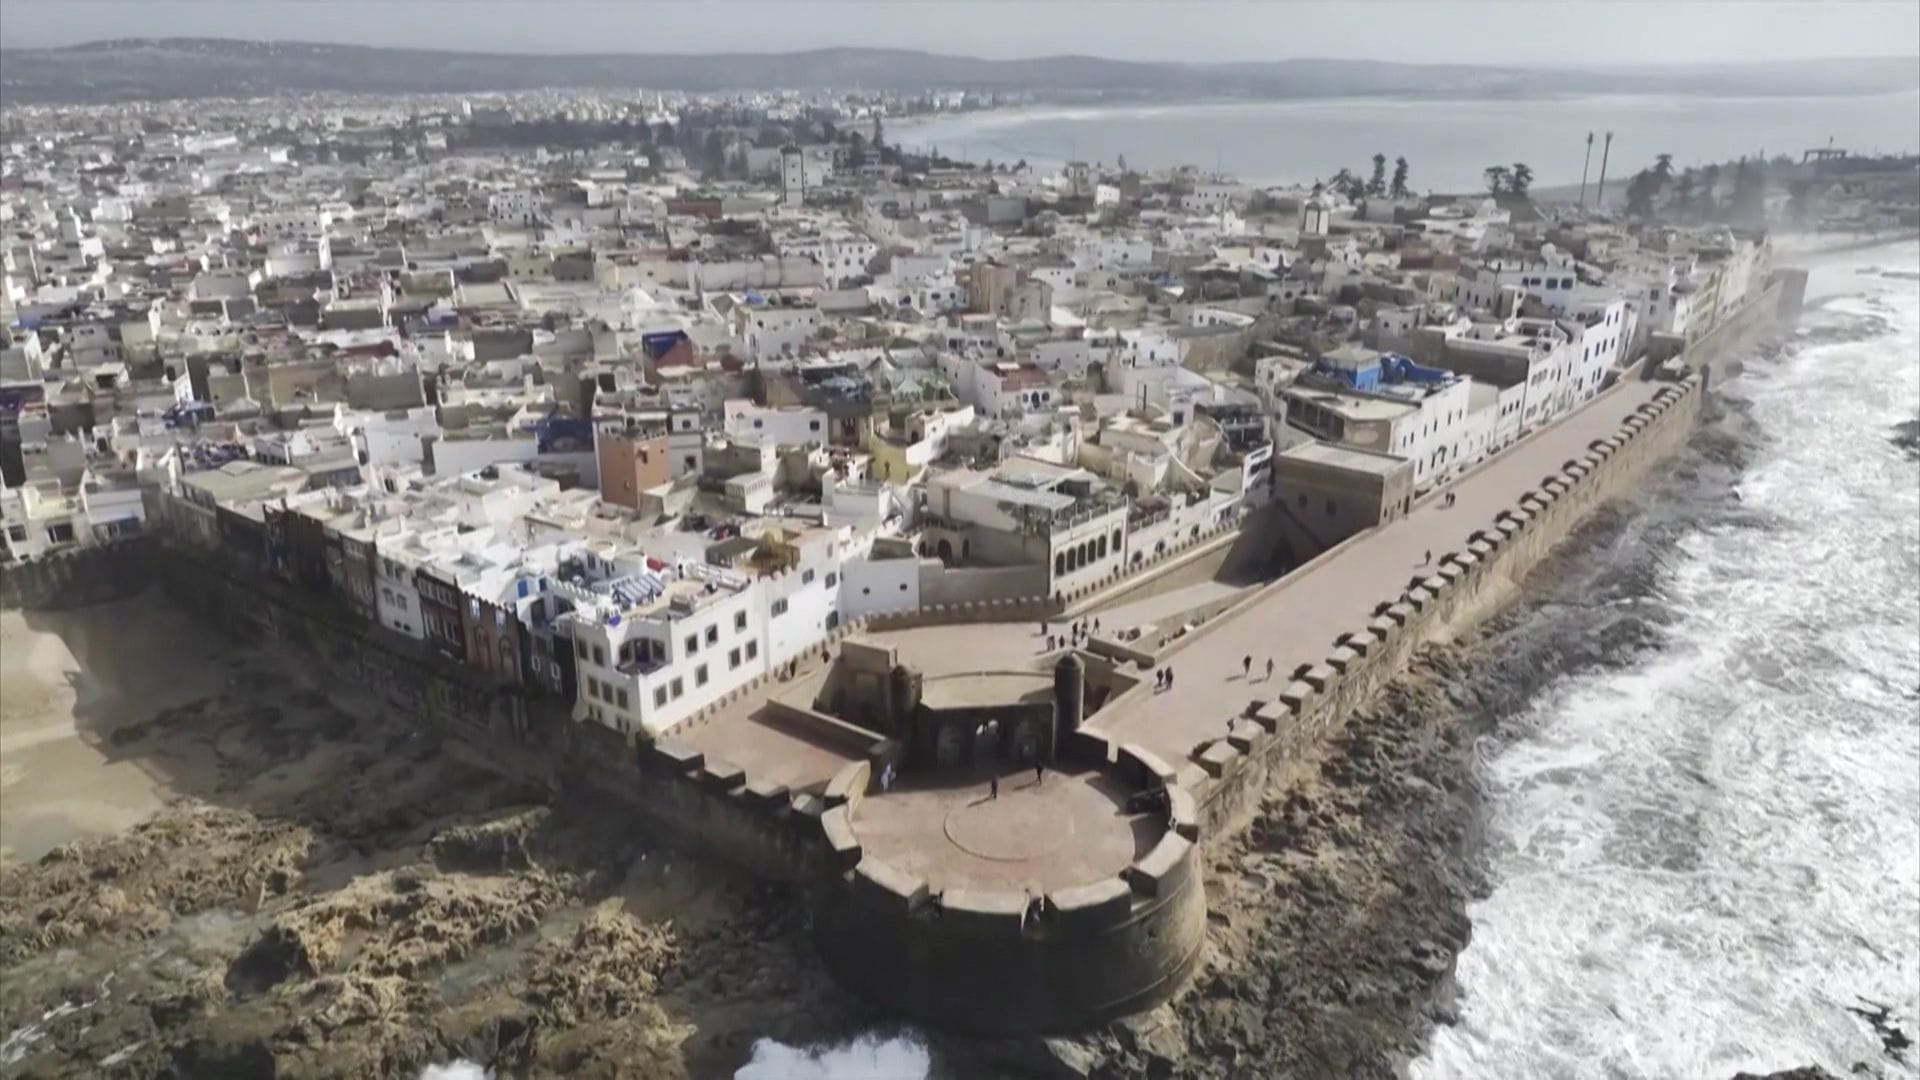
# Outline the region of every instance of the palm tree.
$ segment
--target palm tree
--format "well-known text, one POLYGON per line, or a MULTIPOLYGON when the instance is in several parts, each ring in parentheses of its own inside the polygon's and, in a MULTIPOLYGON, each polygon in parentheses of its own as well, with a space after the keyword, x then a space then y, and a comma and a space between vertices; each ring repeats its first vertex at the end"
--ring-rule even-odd
POLYGON ((1370 178, 1366 185, 1366 194, 1373 196, 1385 195, 1387 190, 1386 171, 1386 156, 1382 153, 1375 153, 1372 158, 1372 170, 1370 178))
POLYGON ((1661 153, 1656 155, 1656 162, 1652 171, 1663 183, 1673 176, 1672 153, 1661 153))
POLYGON ((1390 187, 1392 197, 1396 199, 1405 199, 1411 194, 1408 185, 1409 166, 1407 159, 1403 156, 1395 158, 1395 164, 1390 187))
POLYGON ((1534 175, 1530 166, 1523 162, 1515 162, 1511 168, 1511 177, 1509 183, 1509 190, 1513 193, 1519 195, 1526 195, 1534 175))
POLYGON ((1496 165, 1485 168, 1484 173, 1490 192, 1498 194, 1505 190, 1510 178, 1510 169, 1504 165, 1496 165))

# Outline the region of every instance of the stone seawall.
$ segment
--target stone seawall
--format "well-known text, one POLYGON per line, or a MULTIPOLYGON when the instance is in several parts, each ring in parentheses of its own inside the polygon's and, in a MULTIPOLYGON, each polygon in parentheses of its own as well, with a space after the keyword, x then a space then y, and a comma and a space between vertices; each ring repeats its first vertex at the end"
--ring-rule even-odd
POLYGON ((126 598, 139 592, 152 580, 149 559, 153 541, 147 536, 106 544, 70 549, 27 562, 0 564, 0 609, 48 610, 81 607, 126 598))
POLYGON ((1614 434, 1593 441, 1585 454, 1563 463, 1544 463, 1541 483, 1486 522, 1466 549, 1437 555, 1435 571, 1363 625, 1334 630, 1342 643, 1250 714, 1254 734, 1206 742, 1194 748, 1193 757, 1207 775, 1194 792, 1206 838, 1236 833, 1256 810, 1272 770, 1339 727, 1402 670, 1421 643, 1473 623, 1488 614, 1522 577, 1573 531, 1596 506, 1630 491, 1652 465, 1677 451, 1691 435, 1707 380, 1700 374, 1662 390, 1626 420, 1614 434))
POLYGON ((440 735, 447 750, 474 765, 574 797, 584 792, 626 812, 668 845, 696 856, 720 859, 755 875, 798 885, 812 883, 825 863, 818 835, 819 798, 755 781, 736 767, 713 760, 669 737, 642 748, 604 725, 574 721, 562 702, 492 686, 466 667, 411 639, 367 622, 323 596, 304 592, 286 583, 221 564, 213 553, 173 543, 154 546, 147 569, 176 603, 234 636, 287 645, 321 668, 328 680, 377 700, 401 721, 440 735))
POLYGON ((872 778, 865 762, 847 767, 829 787, 821 825, 835 864, 816 905, 815 936, 821 954, 836 978, 871 1001, 936 1028, 986 1034, 1068 1031, 1147 1008, 1173 993, 1193 970, 1205 941, 1206 913, 1196 810, 1189 791, 1165 785, 1166 766, 1134 747, 1116 748, 1091 734, 1072 739, 1065 752, 1067 768, 1091 768, 1115 773, 1132 791, 1165 792, 1155 818, 1162 831, 1152 847, 1117 874, 1034 895, 1024 892, 950 888, 935 895, 924 878, 864 851, 852 819, 872 778))

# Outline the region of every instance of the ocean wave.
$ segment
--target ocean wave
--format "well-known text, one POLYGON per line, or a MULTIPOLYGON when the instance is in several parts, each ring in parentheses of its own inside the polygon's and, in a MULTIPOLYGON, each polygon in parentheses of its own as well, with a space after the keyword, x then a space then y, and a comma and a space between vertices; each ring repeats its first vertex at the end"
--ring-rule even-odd
POLYGON ((865 1035, 844 1043, 809 1047, 794 1047, 766 1037, 754 1042, 751 1059, 734 1073, 735 1080, 925 1080, 932 1066, 927 1047, 914 1037, 865 1035))
POLYGON ((1615 604, 1659 629, 1620 651, 1585 645, 1608 663, 1563 666, 1500 724, 1486 760, 1488 895, 1470 909, 1475 934, 1458 961, 1460 1023, 1437 1030, 1413 1078, 1714 1076, 1816 1062, 1840 1074, 1882 1058, 1882 1033, 1848 1010, 1860 998, 1889 1003, 1894 1026, 1920 1025, 1920 835, 1920 730, 1912 703, 1920 678, 1920 495, 1910 461, 1875 449, 1891 422, 1920 412, 1920 300, 1897 279, 1855 274, 1843 287, 1869 294, 1832 296, 1783 347, 1757 359, 1768 377, 1723 385, 1719 413, 1675 467, 1634 500, 1605 543, 1555 556, 1545 594, 1559 600, 1507 631, 1537 654, 1564 657, 1568 642, 1615 632, 1615 604))

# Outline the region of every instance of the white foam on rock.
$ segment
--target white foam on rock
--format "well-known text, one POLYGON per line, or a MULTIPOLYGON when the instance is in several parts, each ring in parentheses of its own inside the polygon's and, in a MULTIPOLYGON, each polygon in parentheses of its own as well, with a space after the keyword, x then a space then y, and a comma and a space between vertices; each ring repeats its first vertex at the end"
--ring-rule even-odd
POLYGON ((1920 299, 1911 282, 1855 274, 1858 261, 1920 265, 1920 246, 1847 256, 1815 274, 1814 286, 1853 292, 1808 315, 1802 325, 1888 320, 1872 337, 1824 336, 1731 384, 1767 437, 1742 481, 1742 509, 1765 523, 1759 528, 1706 518, 1682 542, 1656 591, 1677 616, 1664 649, 1626 670, 1568 675, 1541 694, 1487 765, 1489 897, 1470 906, 1474 937, 1458 961, 1460 1023, 1437 1030, 1426 1053, 1409 1068, 1413 1080, 1497 1077, 1720 1076, 1814 1064, 1846 1076, 1855 1061, 1884 1062, 1875 1033, 1844 1010, 1861 996, 1891 1005, 1896 1024, 1920 1032, 1920 676, 1920 489, 1913 464, 1886 444, 1891 426, 1920 412, 1920 299))
POLYGON ((925 1080, 932 1066, 927 1046, 909 1036, 887 1038, 866 1035, 843 1044, 797 1048, 772 1039, 755 1040, 751 1059, 734 1074, 735 1080, 925 1080))

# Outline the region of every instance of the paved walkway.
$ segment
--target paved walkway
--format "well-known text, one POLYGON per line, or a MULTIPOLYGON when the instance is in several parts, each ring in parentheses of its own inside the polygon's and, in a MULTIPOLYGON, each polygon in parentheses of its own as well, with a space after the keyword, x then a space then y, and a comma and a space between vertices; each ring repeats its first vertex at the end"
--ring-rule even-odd
POLYGON ((1179 649, 1168 660, 1175 679, 1173 691, 1155 694, 1150 682, 1098 713, 1090 724, 1124 743, 1137 741, 1180 769, 1196 744, 1225 735, 1229 719, 1242 713, 1251 701, 1273 699, 1299 664, 1320 662, 1333 648, 1336 635, 1365 625, 1379 602, 1397 597, 1415 574, 1435 571, 1422 557, 1464 549, 1473 530, 1488 528, 1494 516, 1570 459, 1584 455, 1592 441, 1616 432, 1623 418, 1651 399, 1663 384, 1633 380, 1622 384, 1576 412, 1500 454, 1447 489, 1458 497, 1452 508, 1433 497, 1404 518, 1357 541, 1305 573, 1294 575, 1269 598, 1228 618, 1190 648, 1179 649), (1252 656, 1255 676, 1249 681, 1242 674, 1243 657, 1252 656), (1274 661, 1274 680, 1263 680, 1267 659, 1274 661))
POLYGON ((1050 770, 1039 783, 1031 770, 1009 769, 1001 774, 998 798, 989 798, 985 773, 965 783, 904 783, 887 793, 869 792, 853 813, 852 828, 867 853, 925 879, 934 892, 957 888, 1042 892, 1089 883, 1115 875, 1153 846, 1165 829, 1150 815, 1126 813, 1122 786, 1097 772, 1062 773, 1050 770))
MULTIPOLYGON (((1046 653, 1045 643, 1038 620, 1006 623, 967 623, 870 632, 861 636, 863 641, 896 648, 899 661, 929 676, 982 671, 1034 671, 1046 653)), ((1057 619, 1047 621, 1048 631, 1056 636, 1065 635, 1069 623, 1057 619)))
POLYGON ((1094 612, 1091 616, 1101 620, 1103 632, 1110 636, 1119 631, 1156 625, 1167 620, 1178 620, 1188 612, 1258 586, 1240 585, 1210 579, 1139 600, 1121 604, 1109 609, 1094 612))

